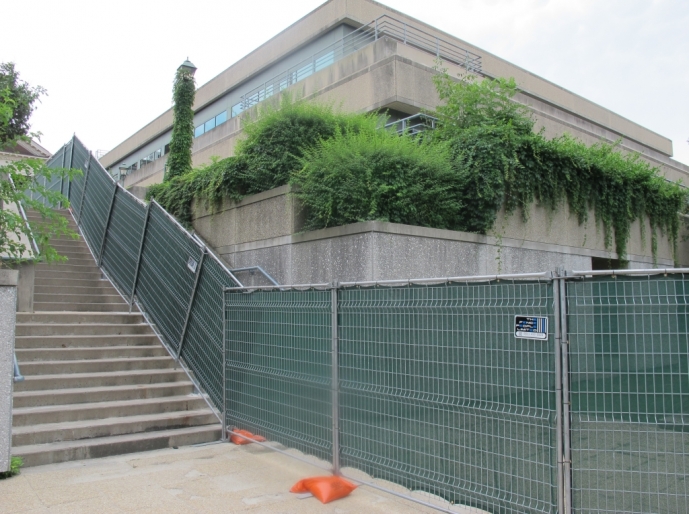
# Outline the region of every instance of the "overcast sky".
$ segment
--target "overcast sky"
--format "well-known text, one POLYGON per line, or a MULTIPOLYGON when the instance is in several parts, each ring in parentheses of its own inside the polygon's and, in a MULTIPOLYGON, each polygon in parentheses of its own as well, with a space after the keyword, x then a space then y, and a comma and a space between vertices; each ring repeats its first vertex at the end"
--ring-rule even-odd
MULTIPOLYGON (((43 132, 42 143, 53 153, 75 132, 91 150, 111 149, 171 106, 171 87, 175 69, 188 56, 197 67, 197 83, 201 85, 322 3, 318 0, 262 0, 258 1, 198 0, 191 2, 148 0, 120 0, 114 2, 34 0, 30 3, 14 1, 3 5, 3 32, 0 62, 14 61, 24 80, 49 90, 32 119, 33 129, 43 132)), ((478 46, 597 103, 672 140, 676 160, 689 163, 689 0, 386 0, 386 4, 478 46)))

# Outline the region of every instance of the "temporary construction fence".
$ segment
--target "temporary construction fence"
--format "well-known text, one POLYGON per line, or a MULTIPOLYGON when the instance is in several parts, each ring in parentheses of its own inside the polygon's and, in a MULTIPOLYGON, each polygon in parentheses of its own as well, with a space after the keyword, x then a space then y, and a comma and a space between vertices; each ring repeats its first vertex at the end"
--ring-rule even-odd
POLYGON ((559 512, 672 513, 689 512, 689 324, 689 270, 638 270, 606 273, 581 272, 408 281, 227 288, 225 294, 226 426, 247 430, 329 462, 335 472, 356 480, 360 469, 375 479, 372 485, 388 489, 390 482, 443 498, 450 504, 469 506, 492 513, 552 513, 559 512))
POLYGON ((267 445, 279 443, 327 461, 334 471, 358 480, 365 471, 369 485, 401 494, 399 486, 492 513, 689 513, 689 276, 689 270, 634 270, 619 272, 579 272, 292 286, 243 286, 207 246, 184 229, 155 202, 145 205, 117 184, 75 136, 47 165, 82 169, 83 176, 49 185, 69 196, 73 215, 98 264, 122 295, 146 315, 169 350, 189 371, 229 429, 247 429, 268 439, 267 445))
POLYGON ((61 189, 70 201, 72 213, 98 265, 132 307, 136 305, 151 323, 170 352, 187 367, 191 377, 206 394, 218 414, 223 409, 223 359, 222 302, 223 288, 240 284, 222 262, 201 241, 186 230, 154 201, 146 205, 119 185, 75 136, 47 162, 47 166, 82 169, 83 175, 49 185, 53 190, 61 189))

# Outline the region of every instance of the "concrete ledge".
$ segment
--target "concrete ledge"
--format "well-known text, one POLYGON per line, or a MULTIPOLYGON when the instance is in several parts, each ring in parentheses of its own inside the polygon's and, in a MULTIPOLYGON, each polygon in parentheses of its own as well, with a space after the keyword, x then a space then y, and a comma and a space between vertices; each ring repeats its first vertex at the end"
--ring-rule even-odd
POLYGON ((19 270, 0 270, 0 286, 17 286, 19 279, 19 270))

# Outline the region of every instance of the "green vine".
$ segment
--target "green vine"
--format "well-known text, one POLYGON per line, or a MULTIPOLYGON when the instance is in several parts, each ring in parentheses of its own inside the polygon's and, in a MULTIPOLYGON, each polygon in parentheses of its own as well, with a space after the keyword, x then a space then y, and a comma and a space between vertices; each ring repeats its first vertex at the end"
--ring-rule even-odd
POLYGON ((195 83, 193 75, 181 66, 176 73, 173 88, 173 125, 170 144, 170 151, 167 161, 166 179, 170 179, 187 174, 192 171, 192 163, 191 150, 193 142, 194 128, 194 117, 193 106, 195 95, 195 83))

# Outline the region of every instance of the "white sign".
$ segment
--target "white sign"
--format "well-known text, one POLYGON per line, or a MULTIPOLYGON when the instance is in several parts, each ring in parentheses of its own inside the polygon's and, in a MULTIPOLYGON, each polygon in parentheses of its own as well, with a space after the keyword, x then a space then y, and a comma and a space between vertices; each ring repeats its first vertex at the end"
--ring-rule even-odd
POLYGON ((535 316, 515 316, 515 338, 521 338, 543 340, 548 339, 548 321, 547 317, 535 316))

